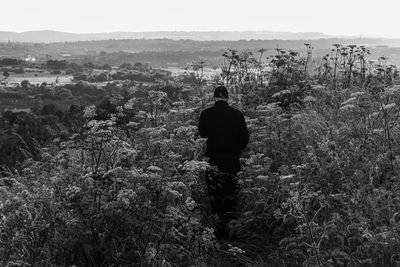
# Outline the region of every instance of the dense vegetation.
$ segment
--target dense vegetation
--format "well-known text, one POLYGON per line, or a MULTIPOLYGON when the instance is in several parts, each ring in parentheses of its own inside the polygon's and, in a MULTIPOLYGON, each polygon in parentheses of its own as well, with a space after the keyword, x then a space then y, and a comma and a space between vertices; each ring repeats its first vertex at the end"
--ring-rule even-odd
POLYGON ((318 60, 313 60, 311 46, 306 44, 306 55, 278 49, 267 59, 262 48, 257 54, 228 50, 223 55, 225 63, 220 74, 205 82, 201 74, 202 62, 193 67, 197 74, 184 78, 192 82, 189 91, 182 83, 183 78, 158 80, 159 86, 148 87, 135 82, 114 88, 105 100, 87 107, 72 106, 62 114, 53 107, 36 108, 35 114, 3 113, 0 150, 3 167, 0 190, 0 265, 15 266, 136 266, 309 266, 397 266, 400 262, 400 189, 398 185, 400 167, 399 114, 400 88, 397 69, 382 56, 376 64, 368 61, 369 52, 365 47, 334 45, 331 53, 318 60), (210 216, 204 182, 204 175, 208 165, 203 157, 204 141, 197 134, 197 121, 200 110, 212 101, 213 85, 223 83, 229 87, 232 105, 244 111, 251 134, 251 141, 242 158, 243 170, 240 174, 240 217, 229 225, 238 238, 231 241, 215 241, 213 234, 213 220, 210 216), (47 135, 54 126, 42 124, 40 120, 48 122, 50 118, 66 128, 47 135))
MULTIPOLYGON (((147 64, 138 63, 132 64, 122 64, 118 67, 112 68, 109 64, 97 65, 90 62, 81 64, 77 64, 61 60, 48 60, 44 62, 31 63, 10 58, 0 59, 0 70, 3 74, 3 79, 0 79, 0 111, 11 109, 28 109, 33 107, 37 108, 45 105, 54 104, 62 110, 66 111, 72 104, 77 105, 86 105, 97 104, 102 101, 105 97, 137 85, 141 87, 160 87, 159 81, 165 81, 161 87, 165 87, 171 76, 170 72, 158 69, 154 69, 147 64), (22 77, 24 79, 20 83, 13 82, 14 77, 22 77), (44 82, 30 83, 30 77, 44 82), (58 79, 65 77, 70 77, 66 82, 59 82, 58 79)), ((185 78, 185 84, 192 82, 185 78)))

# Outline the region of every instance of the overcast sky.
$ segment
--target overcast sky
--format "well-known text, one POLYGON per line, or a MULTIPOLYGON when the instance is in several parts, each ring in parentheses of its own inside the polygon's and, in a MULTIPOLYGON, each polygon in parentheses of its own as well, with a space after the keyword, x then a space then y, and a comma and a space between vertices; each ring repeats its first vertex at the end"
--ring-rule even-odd
POLYGON ((79 33, 122 31, 153 31, 164 30, 168 31, 181 30, 187 31, 220 30, 238 31, 251 30, 261 30, 303 32, 315 31, 338 35, 371 35, 387 37, 400 37, 400 0, 381 0, 377 1, 365 0, 274 0, 200 0, 196 1, 188 0, 72 0, 65 1, 51 0, 7 0, 1 2, 0 23, 0 31, 54 30, 79 33))

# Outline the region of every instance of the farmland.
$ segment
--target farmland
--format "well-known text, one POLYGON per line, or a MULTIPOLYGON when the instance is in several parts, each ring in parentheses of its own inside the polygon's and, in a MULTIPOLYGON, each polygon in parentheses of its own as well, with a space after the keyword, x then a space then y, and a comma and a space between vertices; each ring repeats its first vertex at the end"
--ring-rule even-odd
POLYGON ((36 84, 41 85, 39 84, 46 83, 50 84, 52 83, 65 84, 70 83, 73 78, 72 76, 65 75, 59 76, 61 75, 53 75, 50 74, 46 75, 40 75, 36 76, 32 75, 20 75, 10 76, 7 80, 8 83, 13 84, 19 84, 24 80, 29 80, 30 83, 36 85, 36 84))

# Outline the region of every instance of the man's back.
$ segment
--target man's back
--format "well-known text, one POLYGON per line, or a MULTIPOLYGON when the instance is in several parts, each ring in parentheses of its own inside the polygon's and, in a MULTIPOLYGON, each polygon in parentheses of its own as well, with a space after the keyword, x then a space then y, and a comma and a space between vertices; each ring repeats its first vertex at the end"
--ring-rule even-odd
POLYGON ((199 130, 200 136, 207 139, 207 148, 205 156, 213 158, 239 158, 242 151, 247 145, 249 137, 243 114, 238 110, 229 106, 226 101, 216 101, 215 105, 202 111, 199 120, 199 130))
POLYGON ((200 136, 207 139, 207 148, 205 154, 209 159, 210 165, 218 168, 218 173, 211 169, 206 174, 207 188, 210 199, 211 213, 216 216, 217 220, 215 227, 217 238, 224 238, 229 236, 229 229, 228 224, 231 219, 234 219, 237 213, 237 199, 239 188, 237 174, 240 170, 240 163, 239 158, 241 153, 248 143, 249 136, 244 117, 242 112, 228 105, 229 93, 226 87, 222 86, 218 86, 214 91, 214 106, 207 108, 201 112, 198 125, 200 136))

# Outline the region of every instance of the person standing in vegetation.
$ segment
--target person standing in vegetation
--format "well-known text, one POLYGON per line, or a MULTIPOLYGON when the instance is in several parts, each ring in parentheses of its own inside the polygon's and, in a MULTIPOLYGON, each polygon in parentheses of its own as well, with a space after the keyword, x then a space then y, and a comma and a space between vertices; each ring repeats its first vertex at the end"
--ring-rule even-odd
POLYGON ((239 158, 242 152, 248 144, 249 134, 243 114, 239 110, 229 106, 228 101, 229 96, 228 91, 225 86, 217 86, 214 91, 214 105, 203 110, 200 115, 198 127, 199 133, 202 138, 207 138, 207 144, 205 156, 209 158, 210 165, 219 168, 217 173, 211 171, 207 173, 207 187, 211 205, 211 213, 217 216, 218 220, 216 232, 216 236, 220 238, 224 238, 228 237, 229 233, 227 225, 231 219, 235 218, 237 202, 237 193, 239 188, 236 175, 240 170, 240 165, 239 158))

